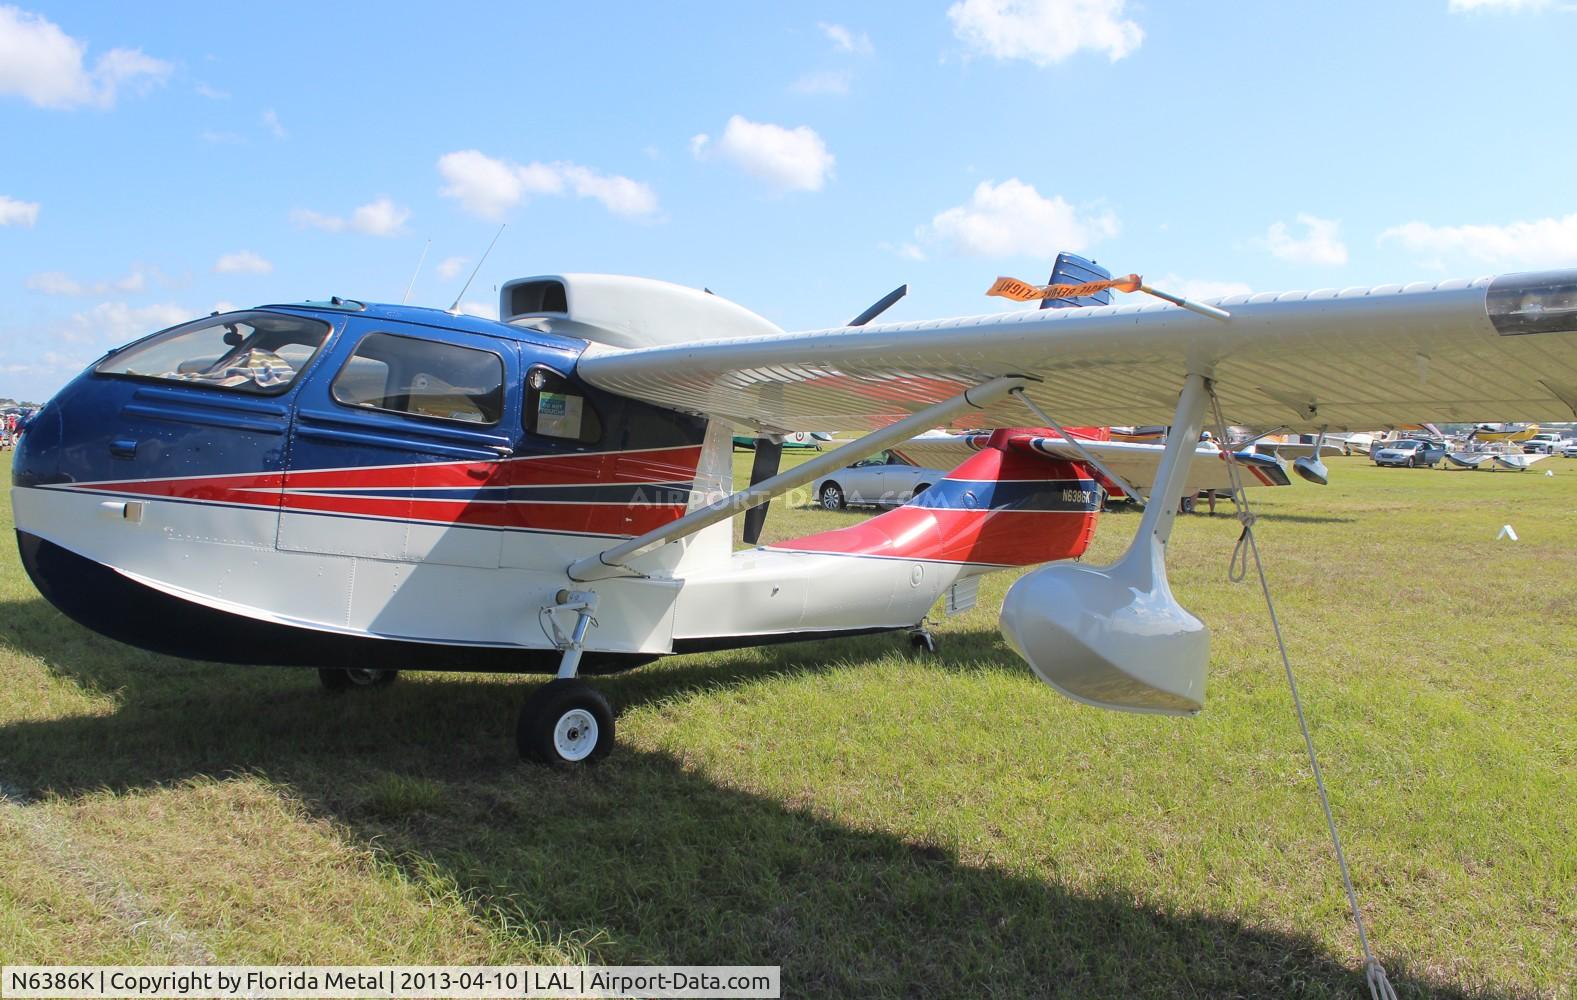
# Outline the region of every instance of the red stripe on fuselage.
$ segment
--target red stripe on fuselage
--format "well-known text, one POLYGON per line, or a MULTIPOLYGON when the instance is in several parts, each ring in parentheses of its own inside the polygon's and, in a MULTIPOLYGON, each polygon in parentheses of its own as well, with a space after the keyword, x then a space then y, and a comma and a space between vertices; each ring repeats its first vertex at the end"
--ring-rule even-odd
POLYGON ((693 481, 701 456, 700 445, 666 449, 534 456, 491 462, 454 462, 350 468, 74 484, 68 488, 116 494, 420 522, 633 536, 660 527, 685 514, 685 504, 594 504, 445 500, 415 502, 409 498, 296 493, 291 490, 404 490, 528 486, 560 486, 693 481))
POLYGON ((988 511, 940 510, 905 506, 896 509, 859 524, 769 546, 773 549, 1005 566, 1030 565, 1082 555, 1095 531, 1096 512, 988 511))
POLYGON ((638 505, 424 500, 418 503, 403 498, 341 496, 325 494, 284 494, 284 510, 448 525, 457 525, 616 535, 634 535, 658 528, 685 514, 685 505, 638 505))

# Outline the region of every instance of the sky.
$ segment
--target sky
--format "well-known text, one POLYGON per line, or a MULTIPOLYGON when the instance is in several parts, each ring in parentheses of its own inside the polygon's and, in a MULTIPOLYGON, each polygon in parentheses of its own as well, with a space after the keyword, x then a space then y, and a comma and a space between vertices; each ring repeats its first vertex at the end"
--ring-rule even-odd
POLYGON ((338 295, 369 300, 450 306, 501 224, 508 225, 462 300, 467 311, 496 316, 497 285, 516 276, 581 271, 624 273, 707 287, 792 330, 838 325, 902 282, 912 290, 884 319, 969 315, 1016 307, 982 294, 998 274, 1042 282, 1057 249, 1074 250, 1165 289, 1194 296, 1376 284, 1577 265, 1577 117, 1569 67, 1577 42, 1577 5, 1556 0, 1393 0, 1372 2, 1163 4, 1113 0, 913 0, 863 3, 131 4, 78 2, 0 5, 0 397, 42 400, 109 348, 211 310, 338 295))

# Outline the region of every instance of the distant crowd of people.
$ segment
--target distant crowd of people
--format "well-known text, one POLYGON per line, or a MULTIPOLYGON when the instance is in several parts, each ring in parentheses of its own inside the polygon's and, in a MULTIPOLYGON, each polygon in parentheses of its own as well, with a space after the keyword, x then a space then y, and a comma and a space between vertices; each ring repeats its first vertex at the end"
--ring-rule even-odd
POLYGON ((17 412, 11 412, 0 417, 0 448, 10 448, 14 447, 25 425, 21 414, 17 412))

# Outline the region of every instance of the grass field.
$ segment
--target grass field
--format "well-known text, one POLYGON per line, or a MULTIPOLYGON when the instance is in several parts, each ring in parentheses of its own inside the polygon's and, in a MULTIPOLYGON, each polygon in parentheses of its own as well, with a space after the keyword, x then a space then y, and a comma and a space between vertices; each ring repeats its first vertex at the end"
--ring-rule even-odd
MULTIPOLYGON (((1356 996, 1364 993, 1356 944, 1258 590, 1225 580, 1237 526, 1228 516, 1181 518, 1172 541, 1173 589, 1215 631, 1208 706, 1196 719, 1141 717, 1079 707, 1036 681, 999 638, 994 618, 1011 575, 991 577, 974 612, 940 622, 940 654, 914 659, 898 635, 676 658, 599 682, 621 711, 618 750, 592 774, 562 774, 517 763, 511 740, 514 712, 535 678, 410 673, 388 689, 327 698, 311 671, 211 666, 139 653, 82 631, 39 599, 7 544, 0 556, 0 780, 12 798, 0 807, 0 962, 782 964, 786 996, 1356 996)), ((1402 996, 1574 997, 1577 985, 1577 461, 1551 459, 1529 474, 1379 470, 1356 458, 1332 460, 1332 486, 1255 491, 1261 542, 1373 939, 1402 996), (1508 522, 1522 541, 1495 541, 1508 522)), ((775 505, 767 538, 788 538, 860 517, 775 505)), ((1138 519, 1119 513, 1103 518, 1092 559, 1117 554, 1138 519)))

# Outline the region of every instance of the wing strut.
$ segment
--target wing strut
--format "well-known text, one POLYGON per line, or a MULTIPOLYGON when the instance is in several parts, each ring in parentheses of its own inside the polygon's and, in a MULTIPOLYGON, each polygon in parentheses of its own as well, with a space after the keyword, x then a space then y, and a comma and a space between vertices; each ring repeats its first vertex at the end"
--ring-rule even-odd
POLYGON ((1126 479, 1116 473, 1105 463, 1100 460, 1020 390, 1013 392, 1035 416, 1056 430, 1070 446, 1083 457, 1086 462, 1098 470, 1112 483, 1122 488, 1126 494, 1142 506, 1146 506, 1149 500, 1126 479))
POLYGON ((571 564, 566 571, 572 581, 587 582, 615 577, 644 575, 628 565, 629 561, 662 544, 682 538, 807 483, 847 464, 852 458, 879 451, 912 437, 920 430, 950 423, 956 416, 970 409, 983 409, 1027 382, 1022 376, 1001 376, 977 385, 830 452, 825 452, 798 466, 690 512, 675 521, 571 564))

